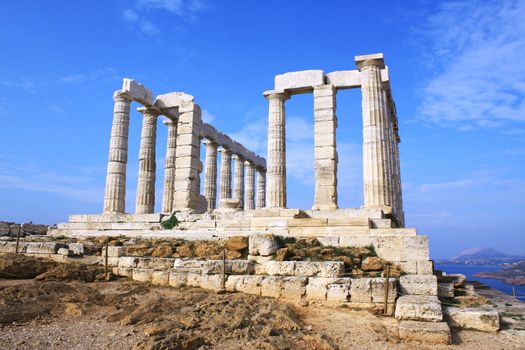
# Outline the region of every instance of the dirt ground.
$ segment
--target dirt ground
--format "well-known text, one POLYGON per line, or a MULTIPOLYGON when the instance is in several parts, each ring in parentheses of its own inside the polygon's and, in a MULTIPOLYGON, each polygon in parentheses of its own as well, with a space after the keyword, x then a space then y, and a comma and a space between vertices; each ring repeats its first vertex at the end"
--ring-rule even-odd
POLYGON ((85 282, 93 277, 88 273, 68 273, 69 267, 58 264, 35 279, 0 279, 0 349, 227 349, 465 349, 525 349, 525 344, 516 342, 518 338, 507 332, 487 333, 472 331, 453 332, 454 346, 430 346, 422 344, 401 342, 397 337, 396 320, 390 317, 377 316, 367 312, 317 305, 300 306, 268 298, 242 294, 217 294, 196 288, 183 288, 159 287, 126 280, 85 282))

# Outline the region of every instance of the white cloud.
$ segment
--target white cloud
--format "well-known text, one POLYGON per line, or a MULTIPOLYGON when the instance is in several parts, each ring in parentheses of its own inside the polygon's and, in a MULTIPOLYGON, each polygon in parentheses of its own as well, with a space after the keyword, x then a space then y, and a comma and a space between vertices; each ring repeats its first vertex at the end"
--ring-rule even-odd
POLYGON ((148 20, 141 20, 139 26, 141 32, 147 36, 151 36, 155 35, 160 32, 160 31, 156 25, 152 22, 148 20))
POLYGON ((138 14, 132 9, 127 9, 123 12, 122 17, 125 22, 132 23, 136 23, 138 19, 138 14))
POLYGON ((202 120, 206 123, 211 123, 216 119, 215 115, 204 109, 202 111, 202 120))
POLYGON ((422 90, 423 100, 418 109, 418 118, 423 121, 464 131, 479 128, 491 128, 504 127, 514 121, 525 122, 525 99, 524 95, 525 65, 521 64, 520 59, 525 56, 525 22, 522 17, 525 12, 525 0, 504 0, 502 1, 480 1, 446 2, 439 5, 436 13, 430 16, 419 32, 427 44, 426 51, 432 54, 424 57, 425 62, 433 69, 431 79, 427 81, 422 90))

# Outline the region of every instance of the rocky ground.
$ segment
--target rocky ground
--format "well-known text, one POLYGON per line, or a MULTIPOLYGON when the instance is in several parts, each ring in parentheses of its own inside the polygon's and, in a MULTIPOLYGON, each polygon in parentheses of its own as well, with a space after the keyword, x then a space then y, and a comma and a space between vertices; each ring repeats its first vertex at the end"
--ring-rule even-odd
MULTIPOLYGON (((453 331, 454 346, 429 346, 422 344, 401 342, 397 336, 397 321, 390 317, 377 316, 367 312, 317 305, 290 304, 273 299, 241 294, 216 294, 196 288, 175 289, 168 287, 157 287, 125 280, 101 281, 101 270, 92 267, 37 261, 32 257, 0 256, 0 272, 9 278, 0 279, 0 349, 7 349, 197 349, 447 349, 524 349, 525 343, 519 343, 517 334, 509 331, 490 333, 471 331, 453 331), (12 279, 22 270, 26 271, 23 279, 12 279), (30 277, 27 270, 35 270, 30 277), (29 266, 39 266, 38 271, 29 266)), ((517 326, 504 323, 507 330, 517 326)), ((512 309, 516 314, 524 310, 512 309)))

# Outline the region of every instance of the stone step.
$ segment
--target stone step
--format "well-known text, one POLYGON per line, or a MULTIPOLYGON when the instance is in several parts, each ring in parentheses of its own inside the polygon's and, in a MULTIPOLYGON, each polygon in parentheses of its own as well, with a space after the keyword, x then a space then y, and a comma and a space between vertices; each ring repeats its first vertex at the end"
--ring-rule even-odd
POLYGON ((493 332, 500 330, 500 316, 498 312, 492 309, 480 307, 470 308, 449 307, 445 307, 443 311, 445 318, 451 327, 455 328, 468 329, 493 332))
POLYGON ((442 321, 443 317, 441 303, 437 297, 438 296, 412 295, 404 295, 399 297, 396 304, 395 317, 400 320, 426 321, 437 322, 442 321))
POLYGON ((125 222, 129 222, 156 223, 160 223, 163 216, 162 214, 96 214, 92 215, 69 215, 69 223, 104 223, 125 222))
POLYGON ((160 223, 129 222, 73 222, 69 223, 58 224, 57 227, 60 230, 149 230, 161 228, 160 223))
POLYGON ((451 336, 450 329, 446 322, 432 322, 410 321, 401 321, 398 326, 399 336, 402 340, 409 341, 414 341, 431 344, 450 344, 451 340, 451 336))

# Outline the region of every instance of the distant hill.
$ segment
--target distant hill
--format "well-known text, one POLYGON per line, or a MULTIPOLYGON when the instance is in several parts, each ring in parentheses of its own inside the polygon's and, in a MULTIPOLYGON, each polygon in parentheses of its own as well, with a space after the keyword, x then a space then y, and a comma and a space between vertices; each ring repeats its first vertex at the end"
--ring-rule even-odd
POLYGON ((455 264, 478 265, 494 265, 499 266, 514 263, 525 259, 525 255, 509 255, 501 252, 493 248, 485 247, 473 247, 462 252, 456 257, 449 259, 438 260, 437 262, 441 264, 455 264))

